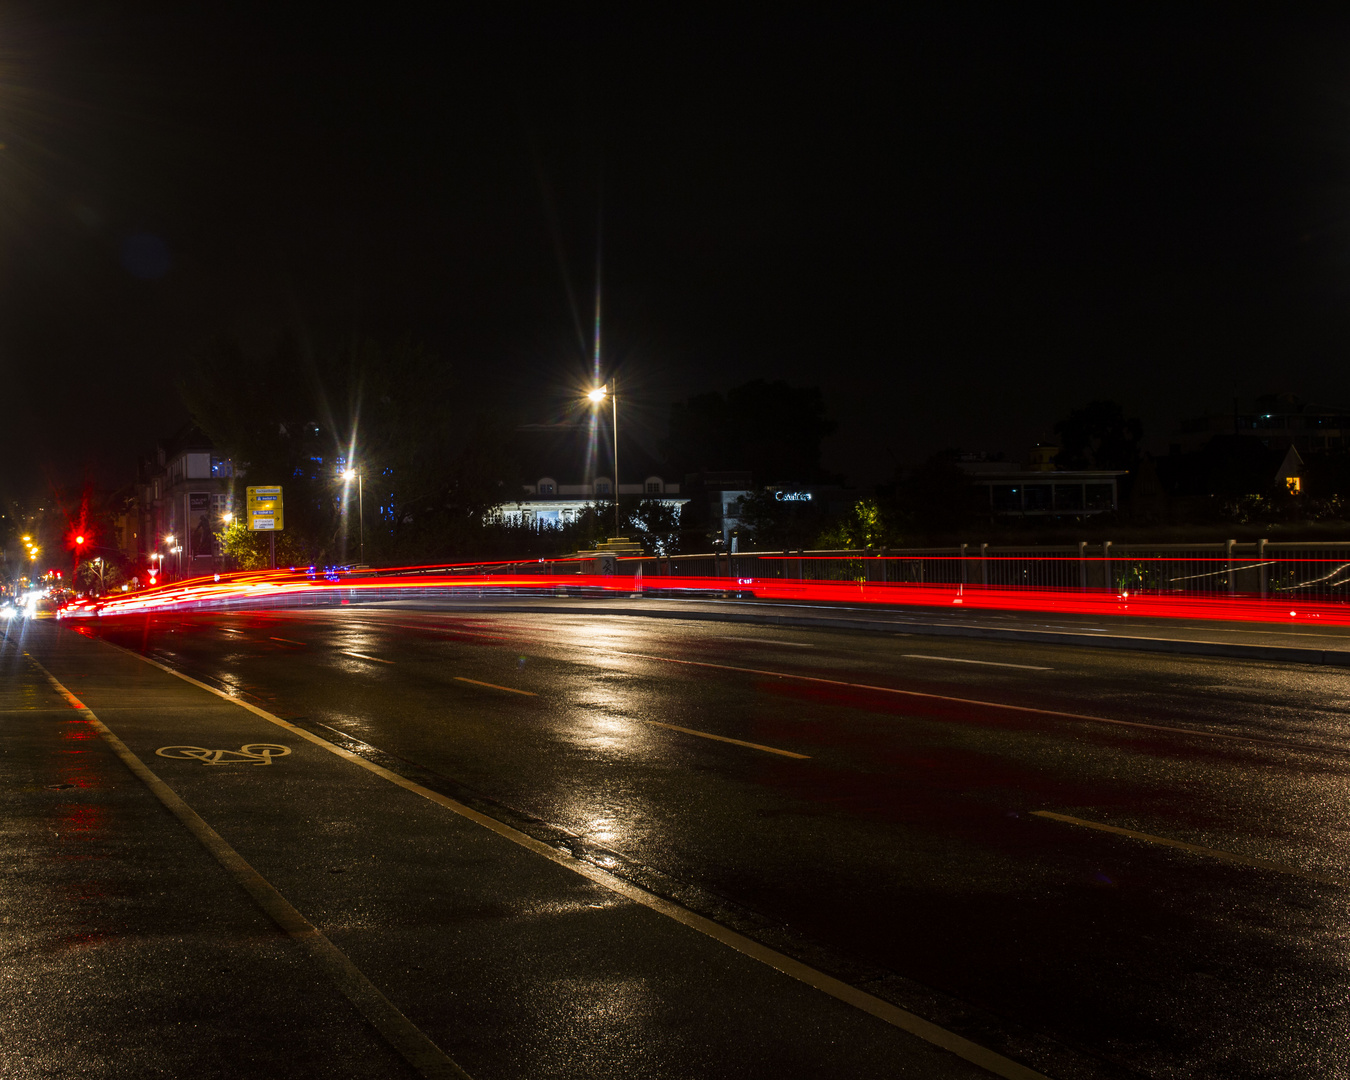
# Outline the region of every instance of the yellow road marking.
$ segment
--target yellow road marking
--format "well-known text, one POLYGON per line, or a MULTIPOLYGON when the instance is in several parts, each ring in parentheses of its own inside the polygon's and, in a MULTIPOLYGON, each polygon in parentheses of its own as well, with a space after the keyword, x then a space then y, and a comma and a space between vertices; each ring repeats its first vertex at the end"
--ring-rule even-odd
POLYGON ((285 637, 270 636, 270 640, 299 645, 305 645, 306 643, 292 639, 284 638, 285 637))
POLYGON ((904 1009, 816 969, 652 893, 575 856, 569 851, 559 850, 440 793, 427 788, 251 704, 140 653, 103 641, 107 644, 184 681, 232 703, 404 789, 476 823, 523 848, 696 931, 801 982, 1007 1080, 1049 1080, 1044 1075, 904 1009))
POLYGON ((456 676, 456 680, 480 686, 491 688, 524 696, 538 696, 535 692, 531 692, 473 679, 456 676))
POLYGON ((674 658, 611 649, 606 655, 619 655, 681 665, 760 675, 806 682, 847 687, 893 695, 983 707, 1031 715, 1120 726, 1190 736, 1229 740, 1301 750, 1345 754, 1345 750, 1337 747, 1295 743, 1281 740, 1124 720, 1027 706, 838 680, 821 677, 674 658))
POLYGON ((342 655, 345 655, 370 661, 377 662, 389 665, 392 665, 396 662, 368 655, 350 651, 344 651, 342 655))
POLYGON ((807 759, 811 756, 780 749, 760 744, 700 731, 676 725, 649 720, 642 722, 691 735, 763 751, 797 759, 807 759))
POLYGON ((318 928, 313 925, 208 824, 181 797, 141 761, 116 734, 30 654, 25 654, 61 696, 89 722, 127 767, 131 770, 203 845, 276 924, 307 951, 311 958, 394 1048, 427 1080, 446 1078, 469 1080, 468 1075, 419 1029, 318 928))
POLYGON ((1324 884, 1343 886, 1347 885, 1347 880, 1300 869, 1290 865, 1243 854, 1205 847, 1169 838, 1109 825, 1054 812, 1041 810, 1031 812, 1036 816, 1177 849, 1212 858, 1298 877, 1324 884))

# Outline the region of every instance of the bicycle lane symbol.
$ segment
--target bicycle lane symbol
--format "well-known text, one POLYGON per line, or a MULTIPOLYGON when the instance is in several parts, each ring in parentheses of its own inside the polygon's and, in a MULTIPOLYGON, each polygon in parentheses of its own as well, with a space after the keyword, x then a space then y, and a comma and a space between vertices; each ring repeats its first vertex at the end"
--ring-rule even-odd
POLYGON ((286 756, 291 753, 290 748, 281 744, 244 744, 239 750, 211 749, 194 746, 167 746, 156 749, 156 755, 170 759, 196 760, 205 765, 226 765, 231 764, 270 765, 273 758, 286 756))

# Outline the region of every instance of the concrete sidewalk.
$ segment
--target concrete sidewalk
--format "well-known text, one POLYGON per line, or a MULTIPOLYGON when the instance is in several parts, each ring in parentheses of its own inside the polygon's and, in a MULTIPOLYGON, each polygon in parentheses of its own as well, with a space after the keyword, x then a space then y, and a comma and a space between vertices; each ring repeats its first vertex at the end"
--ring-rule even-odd
POLYGON ((1350 666, 1350 627, 1320 627, 1303 623, 1289 627, 1273 624, 1203 620, 1091 616, 1075 614, 981 611, 909 607, 851 606, 745 600, 677 599, 666 597, 512 597, 393 601, 379 604, 383 607, 466 611, 622 615, 870 632, 953 636, 1125 650, 1226 657, 1303 664, 1350 666))

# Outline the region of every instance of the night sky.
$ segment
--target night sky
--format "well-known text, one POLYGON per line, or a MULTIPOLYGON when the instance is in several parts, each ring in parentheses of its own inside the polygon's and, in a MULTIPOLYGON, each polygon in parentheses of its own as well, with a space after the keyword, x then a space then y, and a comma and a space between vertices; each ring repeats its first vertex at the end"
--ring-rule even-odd
POLYGON ((584 378, 599 210, 603 204, 605 352, 619 367, 633 431, 654 444, 671 400, 761 377, 821 386, 841 431, 826 444, 826 464, 865 486, 948 445, 1021 454, 1075 404, 1113 397, 1144 420, 1148 444, 1162 450, 1177 418, 1230 407, 1232 398, 1283 389, 1322 403, 1350 405, 1350 140, 1350 25, 1345 21, 1082 13, 1074 8, 933 5, 934 14, 648 15, 629 6, 554 5, 551 15, 512 5, 364 5, 32 4, 0 7, 0 353, 4 366, 3 481, 10 496, 90 479, 113 486, 132 479, 136 456, 185 420, 173 382, 197 347, 224 333, 261 347, 289 328, 319 348, 359 335, 421 339, 460 375, 465 392, 507 401, 525 422, 558 416, 584 378))

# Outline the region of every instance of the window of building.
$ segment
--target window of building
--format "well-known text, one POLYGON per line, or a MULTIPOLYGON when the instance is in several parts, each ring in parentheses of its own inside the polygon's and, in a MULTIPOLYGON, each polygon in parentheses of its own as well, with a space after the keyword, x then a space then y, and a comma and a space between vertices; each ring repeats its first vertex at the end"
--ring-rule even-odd
POLYGON ((660 479, 647 479, 645 486, 645 491, 649 494, 660 494, 662 486, 660 479))
POLYGON ((1024 508, 1028 511, 1046 511, 1052 509, 1052 489, 1051 485, 1034 484, 1025 486, 1024 499, 1024 508))
POLYGON ((596 480, 595 485, 596 494, 601 495, 608 495, 611 491, 611 484, 608 479, 602 478, 596 480))
POLYGON ((556 482, 551 478, 546 477, 539 480, 537 487, 537 491, 540 496, 553 496, 556 492, 556 482))
POLYGON ((1092 510, 1110 510, 1113 505, 1113 485, 1098 483, 1085 485, 1085 498, 1087 509, 1092 510))

